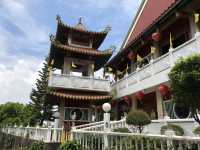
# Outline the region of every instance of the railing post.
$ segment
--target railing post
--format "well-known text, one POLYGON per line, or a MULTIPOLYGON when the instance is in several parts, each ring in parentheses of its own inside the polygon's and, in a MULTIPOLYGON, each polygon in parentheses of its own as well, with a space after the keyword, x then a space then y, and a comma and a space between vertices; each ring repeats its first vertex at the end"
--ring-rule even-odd
POLYGON ((50 126, 49 126, 47 130, 47 137, 46 142, 51 142, 51 131, 53 131, 50 126))
POLYGON ((108 137, 106 133, 109 132, 110 132, 110 115, 109 111, 111 110, 111 105, 108 103, 104 103, 102 107, 105 113, 104 114, 104 133, 105 131, 104 138, 104 149, 102 150, 108 150, 108 145, 109 147, 108 142, 108 137))

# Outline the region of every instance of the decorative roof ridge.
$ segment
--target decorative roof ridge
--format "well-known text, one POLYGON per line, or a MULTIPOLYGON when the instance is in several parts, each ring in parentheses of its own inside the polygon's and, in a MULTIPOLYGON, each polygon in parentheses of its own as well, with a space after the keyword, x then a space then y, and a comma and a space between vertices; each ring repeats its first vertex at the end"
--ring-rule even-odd
POLYGON ((67 49, 73 52, 85 53, 99 55, 103 55, 101 54, 105 55, 109 55, 108 54, 112 55, 113 51, 111 48, 103 51, 90 48, 86 48, 76 47, 68 45, 61 44, 59 41, 52 40, 51 43, 51 44, 60 48, 67 49))
POLYGON ((111 27, 109 26, 105 27, 105 29, 104 30, 99 32, 88 30, 85 28, 84 30, 80 28, 75 27, 77 26, 74 27, 66 24, 62 22, 61 18, 58 14, 56 18, 58 25, 60 25, 70 29, 82 32, 96 34, 108 34, 109 31, 111 31, 111 27))

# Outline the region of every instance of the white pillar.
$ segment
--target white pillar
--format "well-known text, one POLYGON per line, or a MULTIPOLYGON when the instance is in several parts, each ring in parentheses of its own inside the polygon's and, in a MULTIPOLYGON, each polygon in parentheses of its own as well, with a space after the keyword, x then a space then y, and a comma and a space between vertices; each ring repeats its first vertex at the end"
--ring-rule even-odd
POLYGON ((157 87, 156 90, 156 97, 157 111, 158 119, 163 119, 164 115, 163 110, 163 102, 162 97, 157 87))

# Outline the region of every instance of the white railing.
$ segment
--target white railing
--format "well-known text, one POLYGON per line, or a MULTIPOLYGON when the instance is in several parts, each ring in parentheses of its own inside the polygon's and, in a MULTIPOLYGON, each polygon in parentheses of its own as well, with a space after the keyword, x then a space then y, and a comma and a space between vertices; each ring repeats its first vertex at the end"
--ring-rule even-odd
POLYGON ((174 49, 170 49, 168 53, 154 60, 151 60, 150 63, 143 67, 130 74, 112 85, 112 90, 116 90, 116 94, 117 93, 115 98, 119 98, 124 96, 129 95, 141 90, 146 89, 165 82, 169 81, 168 74, 173 66, 175 61, 176 61, 181 57, 185 57, 195 53, 200 53, 200 36, 198 32, 195 37, 178 47, 174 49))
POLYGON ((155 135, 147 134, 125 133, 109 132, 93 131, 84 131, 79 130, 75 131, 72 131, 73 139, 77 141, 84 148, 88 150, 187 150, 200 150, 200 138, 198 137, 187 137, 177 136, 155 135))
POLYGON ((60 142, 61 140, 62 128, 47 128, 31 127, 7 127, 2 129, 2 132, 8 134, 25 138, 28 138, 33 140, 42 141, 47 143, 56 142, 60 142))
MULTIPOLYGON (((103 131, 104 129, 104 121, 99 121, 101 122, 97 122, 88 124, 81 125, 79 126, 75 126, 74 125, 73 130, 77 130, 92 131, 103 131)), ((110 129, 113 129, 126 127, 125 118, 124 119, 117 121, 111 121, 110 124, 110 129)))
POLYGON ((48 86, 51 87, 63 88, 67 89, 71 89, 86 90, 95 91, 110 92, 110 82, 107 80, 102 79, 98 79, 87 77, 81 77, 75 76, 64 74, 54 74, 50 75, 48 86))

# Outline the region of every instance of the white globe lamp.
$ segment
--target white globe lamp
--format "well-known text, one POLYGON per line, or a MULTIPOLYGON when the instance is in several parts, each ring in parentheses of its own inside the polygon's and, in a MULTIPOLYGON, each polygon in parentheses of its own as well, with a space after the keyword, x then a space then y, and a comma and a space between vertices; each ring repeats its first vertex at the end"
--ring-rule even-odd
POLYGON ((104 103, 102 107, 104 111, 104 112, 108 113, 111 109, 111 105, 108 103, 104 103))
POLYGON ((53 116, 56 118, 59 118, 60 114, 59 112, 55 112, 53 116))

